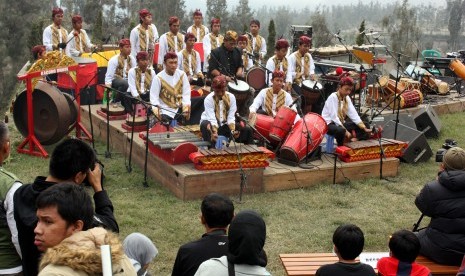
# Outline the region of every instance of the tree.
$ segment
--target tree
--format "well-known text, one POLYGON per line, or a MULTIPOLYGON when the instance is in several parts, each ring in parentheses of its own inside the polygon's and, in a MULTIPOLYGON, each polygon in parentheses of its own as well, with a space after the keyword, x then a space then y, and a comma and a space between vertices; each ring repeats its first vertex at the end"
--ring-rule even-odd
POLYGON ((274 51, 275 47, 274 48, 276 38, 276 34, 274 21, 275 20, 271 19, 268 28, 267 48, 266 60, 272 56, 274 55, 274 51))
POLYGON ((97 13, 97 17, 94 24, 93 33, 93 40, 95 44, 99 44, 102 43, 103 39, 103 14, 101 10, 97 13))
POLYGON ((213 18, 218 18, 221 20, 221 24, 224 31, 230 28, 229 21, 229 14, 227 10, 227 4, 226 0, 207 0, 207 17, 209 21, 213 18))
POLYGON ((458 45, 458 40, 460 33, 462 21, 462 12, 463 14, 462 5, 462 1, 460 0, 456 0, 451 3, 450 15, 449 13, 448 29, 450 34, 450 36, 448 42, 450 50, 451 49, 456 50, 458 45))
POLYGON ((363 20, 358 30, 359 32, 356 38, 356 44, 360 46, 360 45, 364 44, 365 34, 364 35, 365 27, 365 20, 363 20))
POLYGON ((246 33, 248 30, 249 23, 254 16, 254 14, 249 6, 249 1, 247 0, 240 0, 238 6, 232 8, 231 16, 229 22, 229 27, 239 32, 246 33))
POLYGON ((312 28, 313 28, 312 41, 313 47, 317 48, 330 45, 333 37, 327 26, 326 18, 327 17, 318 10, 310 17, 312 28))

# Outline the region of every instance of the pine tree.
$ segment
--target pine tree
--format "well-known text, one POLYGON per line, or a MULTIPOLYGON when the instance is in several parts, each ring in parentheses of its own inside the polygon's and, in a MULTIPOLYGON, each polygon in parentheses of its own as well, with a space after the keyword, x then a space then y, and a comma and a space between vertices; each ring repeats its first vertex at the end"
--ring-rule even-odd
POLYGON ((274 55, 274 51, 275 47, 274 47, 276 39, 276 34, 274 21, 275 20, 271 19, 268 28, 267 48, 266 60, 272 56, 274 55))
POLYGON ((103 40, 103 13, 101 9, 97 14, 97 17, 94 24, 93 31, 93 42, 96 44, 101 44, 103 40))
POLYGON ((359 32, 356 38, 356 44, 360 46, 360 45, 364 44, 365 37, 364 33, 365 29, 365 20, 363 20, 358 30, 359 32))

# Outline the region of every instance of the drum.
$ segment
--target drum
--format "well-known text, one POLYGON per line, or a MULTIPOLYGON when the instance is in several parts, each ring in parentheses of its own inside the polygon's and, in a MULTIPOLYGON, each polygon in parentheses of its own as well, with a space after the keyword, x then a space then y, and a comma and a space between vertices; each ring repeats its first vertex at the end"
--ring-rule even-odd
POLYGON ((315 81, 309 80, 304 80, 301 87, 302 89, 302 94, 304 97, 304 99, 302 103, 302 106, 304 113, 310 112, 313 105, 317 103, 321 95, 324 91, 323 90, 323 86, 319 83, 315 81))
POLYGON ((256 66, 249 69, 246 75, 246 80, 249 85, 257 91, 263 89, 266 85, 266 75, 265 70, 261 69, 263 68, 257 67, 256 66))
POLYGON ((249 86, 246 82, 239 80, 237 80, 237 84, 233 82, 228 82, 228 91, 234 95, 236 99, 237 110, 240 110, 240 106, 241 108, 244 104, 245 106, 246 101, 249 96, 249 86))
POLYGON ((194 50, 198 52, 199 53, 201 62, 205 61, 204 60, 204 55, 203 42, 195 42, 194 45, 194 50))
POLYGON ((279 110, 274 119, 273 125, 269 133, 270 138, 279 142, 282 140, 287 136, 291 129, 294 123, 295 119, 297 115, 296 111, 288 107, 284 106, 279 109, 279 110))
POLYGON ((423 93, 427 93, 431 91, 436 92, 438 87, 437 86, 435 77, 431 74, 427 72, 427 73, 424 74, 421 79, 421 90, 423 93))
POLYGON ((463 79, 465 79, 465 65, 458 59, 454 59, 453 61, 452 59, 449 65, 450 70, 454 72, 457 76, 463 79))
POLYGON ((305 157, 307 152, 307 146, 309 154, 316 149, 322 141, 327 131, 327 125, 324 119, 319 115, 315 113, 308 113, 296 123, 280 149, 280 158, 282 158, 297 163, 305 157), (308 130, 308 136, 307 133, 307 128, 308 130))
POLYGON ((404 92, 399 96, 399 100, 395 101, 394 100, 394 95, 390 100, 390 107, 396 110, 397 106, 398 101, 400 104, 400 108, 406 108, 413 107, 417 106, 423 102, 423 94, 418 90, 409 90, 404 92))
POLYGON ((440 80, 437 80, 436 82, 438 89, 438 94, 443 95, 447 94, 450 90, 449 85, 448 83, 440 80))
MULTIPOLYGON (((267 139, 270 140, 270 131, 273 126, 274 121, 273 117, 261 114, 255 114, 255 118, 249 121, 250 124, 255 127, 256 130, 267 139)), ((258 137, 254 137, 258 139, 260 139, 258 135, 257 134, 258 137)))
POLYGON ((384 99, 388 99, 391 95, 398 94, 403 92, 405 88, 403 84, 399 82, 397 82, 397 91, 396 88, 396 81, 392 79, 389 79, 386 86, 384 88, 384 93, 388 96, 384 99))
POLYGON ((370 84, 369 86, 368 84, 367 91, 366 104, 367 106, 371 106, 372 104, 379 105, 380 102, 385 99, 384 98, 380 87, 378 84, 370 84))

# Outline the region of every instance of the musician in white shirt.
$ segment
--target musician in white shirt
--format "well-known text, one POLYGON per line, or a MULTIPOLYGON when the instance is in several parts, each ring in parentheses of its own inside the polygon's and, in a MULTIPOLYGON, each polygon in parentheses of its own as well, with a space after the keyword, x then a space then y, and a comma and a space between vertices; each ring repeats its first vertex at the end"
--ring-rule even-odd
POLYGON ((203 41, 204 37, 209 34, 209 31, 208 27, 204 26, 202 23, 203 19, 203 15, 201 11, 198 8, 193 14, 193 16, 194 24, 190 26, 187 30, 187 33, 193 33, 198 41, 203 41))
POLYGON ((196 41, 196 38, 194 34, 187 32, 184 37, 186 48, 181 51, 177 53, 178 59, 178 69, 184 71, 188 77, 189 83, 200 86, 203 86, 204 77, 202 73, 201 68, 200 54, 194 49, 194 45, 196 41))
MULTIPOLYGON (((128 82, 129 88, 128 92, 130 93, 132 97, 148 102, 150 101, 150 90, 152 81, 156 76, 155 71, 149 67, 149 54, 144 51, 139 51, 136 56, 137 63, 137 67, 131 68, 128 74, 128 82)), ((133 113, 133 109, 131 106, 131 113, 133 113)), ((137 104, 136 100, 133 104, 137 104)))
POLYGON ((269 58, 266 64, 266 67, 269 71, 269 79, 273 78, 272 77, 272 73, 276 70, 283 71, 285 75, 285 83, 283 89, 290 92, 292 81, 291 76, 287 74, 289 66, 288 58, 286 56, 288 52, 289 46, 290 48, 289 42, 285 39, 279 39, 275 45, 275 55, 269 58))
POLYGON ((66 55, 73 57, 79 57, 84 53, 89 52, 95 48, 96 46, 92 44, 86 32, 82 27, 82 17, 79 15, 75 15, 72 17, 73 31, 68 35, 67 39, 68 43, 66 49, 66 55))
POLYGON ((43 32, 43 45, 45 45, 47 51, 58 50, 63 51, 66 47, 66 39, 68 36, 68 32, 62 27, 63 15, 63 9, 56 7, 52 11, 52 17, 53 23, 45 28, 43 32))
POLYGON ((241 50, 242 54, 242 58, 244 67, 244 76, 242 77, 245 77, 245 72, 249 70, 249 69, 253 67, 254 63, 251 57, 252 55, 247 50, 248 41, 248 37, 245 35, 240 35, 238 38, 237 43, 237 47, 241 50))
POLYGON ((208 62, 210 55, 211 51, 221 46, 223 42, 224 38, 220 33, 221 23, 220 19, 214 17, 211 21, 211 33, 210 33, 203 38, 204 62, 204 66, 203 70, 204 72, 208 72, 208 62))
POLYGON ((149 59, 153 57, 155 42, 158 40, 159 36, 157 28, 152 22, 152 14, 146 9, 139 10, 140 24, 131 30, 130 36, 131 48, 131 56, 136 57, 137 53, 141 51, 145 51, 149 53, 149 59))
POLYGON ((248 43, 247 51, 257 57, 258 61, 261 62, 265 58, 267 51, 266 39, 259 35, 260 25, 260 21, 256 19, 252 19, 249 26, 251 35, 250 35, 248 43))
POLYGON ((185 48, 184 41, 184 36, 179 32, 180 26, 180 20, 177 16, 173 16, 169 18, 169 31, 161 36, 159 40, 159 49, 157 67, 158 71, 162 71, 164 63, 164 57, 166 53, 170 52, 174 52, 176 53, 180 51, 185 48))
POLYGON ((186 74, 182 71, 178 69, 178 59, 176 53, 172 52, 167 52, 164 57, 164 69, 153 79, 150 91, 150 101, 154 115, 160 120, 166 120, 170 121, 175 120, 181 122, 190 118, 191 98, 191 91, 189 82, 186 74))

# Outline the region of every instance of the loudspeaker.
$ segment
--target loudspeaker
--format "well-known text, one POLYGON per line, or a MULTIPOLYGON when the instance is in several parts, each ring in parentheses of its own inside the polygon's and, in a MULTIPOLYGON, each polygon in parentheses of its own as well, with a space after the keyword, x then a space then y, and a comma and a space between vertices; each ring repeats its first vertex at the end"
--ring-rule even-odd
MULTIPOLYGON (((428 161, 433 154, 432 150, 429 145, 425 136, 423 133, 415 129, 402 124, 398 124, 397 129, 397 133, 396 140, 408 142, 408 147, 404 151, 403 155, 401 158, 404 162, 411 163, 424 162, 428 161)), ((389 121, 385 126, 382 134, 384 138, 394 139, 395 125, 395 121, 389 121)))
POLYGON ((418 130, 423 132, 427 138, 438 137, 442 126, 441 122, 437 114, 433 108, 429 105, 417 111, 414 115, 414 119, 418 130))
MULTIPOLYGON (((384 127, 387 123, 391 121, 395 122, 396 118, 397 118, 397 114, 391 114, 382 114, 374 118, 373 118, 372 122, 377 125, 384 127)), ((399 116, 399 123, 400 123, 411 128, 416 129, 416 124, 414 118, 411 114, 404 113, 400 113, 399 116)))

